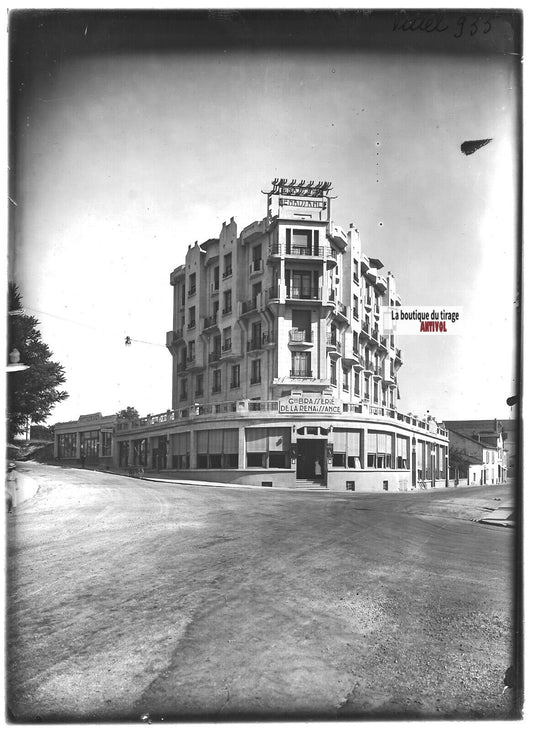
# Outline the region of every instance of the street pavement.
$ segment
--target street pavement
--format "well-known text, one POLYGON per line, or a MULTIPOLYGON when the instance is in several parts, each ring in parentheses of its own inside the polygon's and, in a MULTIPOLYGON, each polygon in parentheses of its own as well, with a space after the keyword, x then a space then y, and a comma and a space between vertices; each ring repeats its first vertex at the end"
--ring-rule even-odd
POLYGON ((359 719, 505 719, 517 717, 515 689, 504 691, 503 675, 513 661, 515 530, 474 522, 487 510, 512 501, 512 487, 453 488, 420 493, 370 494, 276 491, 260 488, 191 486, 153 483, 111 474, 27 463, 18 468, 41 484, 38 494, 17 508, 7 519, 8 705, 12 719, 28 721, 180 720, 359 719))

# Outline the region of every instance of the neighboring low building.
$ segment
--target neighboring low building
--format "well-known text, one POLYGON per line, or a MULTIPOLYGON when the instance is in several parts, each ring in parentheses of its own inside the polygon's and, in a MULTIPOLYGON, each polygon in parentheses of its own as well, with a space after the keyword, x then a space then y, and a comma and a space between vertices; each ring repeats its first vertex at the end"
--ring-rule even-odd
POLYGON ((503 446, 503 439, 501 435, 491 444, 455 431, 449 426, 451 422, 447 422, 449 439, 449 455, 450 479, 461 484, 498 484, 506 481, 507 476, 503 446))
POLYGON ((91 414, 81 415, 77 421, 59 423, 54 426, 55 433, 54 446, 54 458, 67 463, 74 463, 92 465, 111 468, 116 462, 116 443, 114 437, 116 428, 117 418, 116 414, 104 416, 99 412, 91 414))

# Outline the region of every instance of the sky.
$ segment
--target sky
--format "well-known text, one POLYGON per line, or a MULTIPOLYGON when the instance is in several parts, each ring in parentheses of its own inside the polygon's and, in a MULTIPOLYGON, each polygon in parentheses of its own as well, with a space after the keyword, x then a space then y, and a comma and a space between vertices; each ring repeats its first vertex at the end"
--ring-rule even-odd
POLYGON ((132 405, 142 414, 164 412, 171 404, 171 357, 165 347, 165 332, 172 329, 171 271, 183 262, 188 245, 218 236, 222 223, 234 216, 240 230, 266 214, 265 190, 274 177, 333 181, 333 219, 346 230, 352 221, 360 233, 363 251, 394 273, 403 305, 463 307, 461 335, 403 335, 401 342, 404 364, 399 373, 400 411, 433 414, 439 419, 509 418, 506 399, 516 392, 518 209, 520 78, 513 29, 505 18, 478 16, 476 34, 466 22, 458 39, 460 13, 441 16, 449 28, 438 35, 393 30, 395 15, 328 16, 325 23, 305 16, 255 24, 240 13, 202 19, 193 34, 183 17, 153 13, 148 17, 74 13, 11 18, 10 274, 20 286, 26 311, 39 319, 42 336, 66 370, 69 399, 55 407, 49 423, 74 419, 86 412, 112 413, 132 405), (493 138, 472 156, 460 153, 463 140, 493 138))

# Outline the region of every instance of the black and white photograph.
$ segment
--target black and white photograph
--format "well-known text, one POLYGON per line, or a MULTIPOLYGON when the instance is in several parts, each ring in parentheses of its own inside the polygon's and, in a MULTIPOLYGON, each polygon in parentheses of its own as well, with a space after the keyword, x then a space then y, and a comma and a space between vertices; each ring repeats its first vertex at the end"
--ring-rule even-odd
POLYGON ((501 9, 196 9, 185 10, 15 9, 8 14, 8 227, 6 347, 5 717, 9 723, 213 723, 303 721, 498 721, 523 719, 524 695, 522 497, 522 11, 501 9))

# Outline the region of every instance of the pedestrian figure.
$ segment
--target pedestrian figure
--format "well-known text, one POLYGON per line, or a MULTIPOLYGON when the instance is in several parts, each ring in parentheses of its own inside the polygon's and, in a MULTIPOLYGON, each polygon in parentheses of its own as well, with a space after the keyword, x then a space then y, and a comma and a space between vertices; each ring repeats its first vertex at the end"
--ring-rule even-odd
POLYGON ((82 449, 80 452, 80 459, 81 467, 84 468, 85 468, 85 464, 86 458, 84 450, 82 449))
POLYGON ((320 460, 317 458, 315 461, 315 476, 317 476, 321 477, 322 475, 322 469, 320 460))

